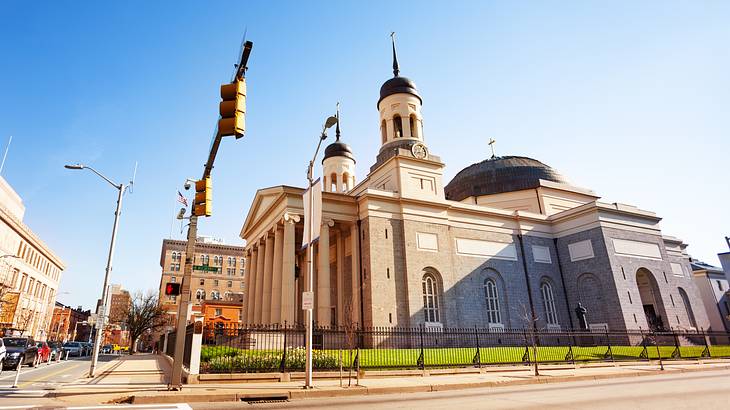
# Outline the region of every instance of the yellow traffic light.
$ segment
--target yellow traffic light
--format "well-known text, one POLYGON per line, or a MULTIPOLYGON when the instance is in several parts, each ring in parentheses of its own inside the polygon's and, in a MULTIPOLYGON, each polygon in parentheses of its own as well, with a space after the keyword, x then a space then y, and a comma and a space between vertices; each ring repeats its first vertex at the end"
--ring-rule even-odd
POLYGON ((206 179, 196 181, 195 184, 196 192, 193 207, 193 213, 197 216, 212 216, 212 186, 211 177, 204 178, 206 179))
POLYGON ((220 113, 221 117, 218 124, 218 131, 220 136, 229 136, 234 135, 237 139, 243 136, 245 131, 246 93, 246 88, 245 77, 232 83, 221 85, 221 95, 222 101, 220 104, 220 113))

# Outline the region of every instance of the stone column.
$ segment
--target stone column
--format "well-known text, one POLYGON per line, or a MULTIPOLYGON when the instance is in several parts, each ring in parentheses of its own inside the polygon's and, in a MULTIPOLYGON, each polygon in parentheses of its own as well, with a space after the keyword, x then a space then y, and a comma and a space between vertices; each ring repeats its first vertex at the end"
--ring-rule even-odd
POLYGON ((352 262, 351 264, 352 268, 351 273, 352 277, 351 282, 351 295, 352 293, 351 304, 352 308, 351 310, 352 318, 351 316, 352 323, 358 323, 361 327, 362 325, 360 318, 360 275, 359 242, 359 232, 357 224, 353 223, 350 229, 351 251, 352 262))
POLYGON ((344 274, 343 270, 344 266, 344 240, 342 231, 341 229, 337 231, 336 242, 337 283, 337 325, 342 327, 345 323, 344 300, 344 274))
POLYGON ((271 324, 271 302, 272 288, 273 266, 274 242, 274 236, 269 232, 266 237, 264 267, 262 302, 262 324, 271 324))
POLYGON ((317 293, 318 297, 317 312, 317 321, 321 324, 327 326, 331 325, 332 321, 331 286, 330 261, 329 252, 330 248, 329 241, 329 228, 335 224, 331 221, 323 221, 319 241, 319 260, 317 274, 317 293))
POLYGON ((255 244, 249 253, 249 260, 247 261, 246 274, 248 275, 246 292, 247 298, 247 313, 246 320, 247 324, 255 323, 256 284, 257 262, 258 248, 255 244))
POLYGON ((277 223, 275 228, 273 260, 273 272, 271 291, 270 323, 275 324, 279 324, 283 323, 281 316, 282 284, 282 269, 283 263, 282 259, 283 251, 283 228, 277 223))
POLYGON ((260 238, 258 245, 256 280, 256 287, 254 324, 262 324, 262 312, 263 290, 264 263, 265 249, 265 244, 260 242, 264 240, 260 238))
POLYGON ((281 298, 281 316, 282 322, 286 321, 289 325, 296 323, 296 309, 295 270, 295 262, 296 258, 295 249, 295 224, 300 220, 299 216, 285 213, 284 218, 282 263, 281 298))

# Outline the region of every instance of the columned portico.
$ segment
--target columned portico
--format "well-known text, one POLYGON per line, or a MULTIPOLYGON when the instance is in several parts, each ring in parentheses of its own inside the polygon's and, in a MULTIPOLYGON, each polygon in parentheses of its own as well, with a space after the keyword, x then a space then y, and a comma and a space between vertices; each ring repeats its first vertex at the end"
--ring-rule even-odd
POLYGON ((318 248, 319 250, 319 262, 317 272, 317 308, 317 321, 323 325, 332 325, 331 284, 330 259, 330 227, 334 226, 333 220, 327 220, 322 223, 318 248))
POLYGON ((265 247, 264 276, 262 295, 262 324, 267 324, 271 323, 271 310, 272 288, 273 265, 274 255, 274 236, 270 233, 266 236, 265 247))
POLYGON ((258 248, 255 244, 248 253, 248 257, 247 272, 248 276, 246 286, 246 291, 247 299, 246 303, 247 307, 246 312, 246 322, 250 324, 255 322, 256 287, 256 281, 258 248))
POLYGON ((282 269, 283 265, 282 261, 283 251, 283 227, 277 223, 275 227, 273 261, 273 273, 271 290, 270 315, 270 323, 284 323, 281 317, 282 283, 282 269))

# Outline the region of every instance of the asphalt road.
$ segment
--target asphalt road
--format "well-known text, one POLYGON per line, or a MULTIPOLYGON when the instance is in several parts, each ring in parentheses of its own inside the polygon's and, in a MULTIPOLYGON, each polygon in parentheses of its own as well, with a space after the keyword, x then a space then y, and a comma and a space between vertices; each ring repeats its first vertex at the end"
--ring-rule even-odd
POLYGON ((299 409, 416 409, 420 410, 441 409, 456 409, 460 410, 479 409, 630 409, 700 409, 705 410, 730 408, 730 370, 723 370, 590 381, 508 387, 485 388, 440 392, 365 396, 299 400, 285 403, 190 403, 193 409, 299 409))
MULTIPOLYGON (((18 385, 18 390, 44 390, 53 389, 72 382, 84 376, 88 373, 90 362, 90 357, 84 357, 82 358, 69 358, 69 360, 63 360, 57 363, 53 362, 49 365, 45 363, 40 364, 33 368, 26 366, 22 367, 18 385)), ((16 374, 15 370, 7 369, 0 374, 0 400, 10 389, 13 384, 16 374)), ((118 358, 118 356, 112 355, 100 355, 99 360, 99 365, 118 358)))

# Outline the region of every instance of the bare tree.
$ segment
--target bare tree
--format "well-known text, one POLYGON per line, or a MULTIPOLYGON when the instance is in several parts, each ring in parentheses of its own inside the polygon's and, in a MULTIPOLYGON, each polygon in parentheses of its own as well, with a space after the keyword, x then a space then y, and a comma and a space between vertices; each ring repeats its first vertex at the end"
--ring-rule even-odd
POLYGON ((157 330, 163 326, 166 313, 159 303, 158 297, 155 291, 151 290, 145 293, 139 292, 135 293, 126 311, 123 315, 123 321, 129 332, 130 350, 130 354, 135 353, 138 339, 148 330, 153 331, 157 330))
POLYGON ((29 328, 33 319, 34 313, 31 309, 26 309, 19 315, 16 324, 17 329, 20 330, 21 337, 25 332, 29 328))
POLYGON ((6 320, 7 321, 12 321, 12 313, 8 310, 17 306, 12 299, 11 294, 13 288, 5 283, 0 283, 0 321, 6 320))
MULTIPOLYGON (((520 317, 525 321, 527 334, 529 338, 528 342, 531 344, 534 369, 534 375, 539 377, 538 360, 538 352, 536 336, 538 319, 532 309, 528 307, 523 303, 521 306, 521 312, 520 317)), ((529 361, 529 352, 526 352, 528 359, 529 361)))

